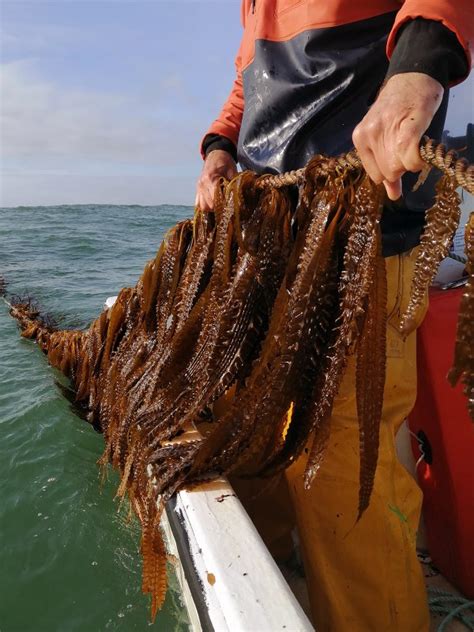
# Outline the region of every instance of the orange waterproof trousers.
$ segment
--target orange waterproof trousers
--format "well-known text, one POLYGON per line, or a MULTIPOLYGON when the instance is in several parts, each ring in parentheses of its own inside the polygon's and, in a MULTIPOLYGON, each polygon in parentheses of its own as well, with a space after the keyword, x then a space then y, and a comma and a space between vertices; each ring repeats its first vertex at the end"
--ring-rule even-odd
POLYGON ((294 517, 288 502, 288 491, 291 498, 299 534, 314 624, 317 632, 426 632, 429 627, 429 615, 423 575, 416 554, 416 536, 420 515, 422 494, 415 481, 398 460, 395 447, 395 434, 413 407, 416 395, 416 331, 412 332, 405 341, 397 330, 400 316, 408 300, 417 249, 386 259, 388 288, 387 369, 378 463, 370 506, 356 525, 359 484, 359 442, 355 387, 355 357, 351 358, 333 410, 331 438, 323 464, 310 490, 306 491, 303 486, 303 474, 306 462, 305 453, 286 473, 288 489, 284 488, 284 479, 265 494, 257 492, 263 481, 248 482, 232 481, 239 495, 273 554, 278 557, 285 554, 294 517))

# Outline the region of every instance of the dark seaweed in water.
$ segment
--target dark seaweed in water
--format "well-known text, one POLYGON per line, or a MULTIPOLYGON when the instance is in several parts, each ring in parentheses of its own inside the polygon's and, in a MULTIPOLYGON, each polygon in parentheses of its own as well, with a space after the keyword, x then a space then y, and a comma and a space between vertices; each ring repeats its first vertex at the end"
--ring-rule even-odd
MULTIPOLYGON (((222 181, 216 192, 214 214, 205 214, 197 210, 193 220, 182 221, 168 232, 154 259, 148 262, 135 288, 122 289, 113 307, 103 312, 86 331, 57 329, 30 300, 13 300, 11 314, 18 320, 24 337, 34 339, 48 356, 48 361, 70 378, 75 391, 75 403, 87 412, 87 419, 104 434, 105 448, 102 464, 111 463, 122 475, 117 495, 127 494, 142 526, 143 591, 152 594, 152 617, 162 605, 166 592, 166 554, 158 523, 164 502, 179 489, 231 470, 244 475, 270 475, 294 462, 311 437, 312 443, 304 482, 311 486, 324 454, 330 431, 331 410, 349 355, 358 348, 357 379, 357 405, 360 428, 359 518, 369 504, 378 454, 378 434, 382 405, 385 368, 385 274, 379 223, 383 192, 358 169, 334 168, 334 162, 320 156, 308 162, 295 210, 287 188, 265 189, 256 175, 245 171, 229 183, 222 181), (212 403, 232 387, 236 393, 230 410, 202 436, 188 441, 186 431, 209 419, 212 403)), ((440 183, 436 203, 428 214, 427 238, 423 238, 419 264, 425 272, 415 280, 406 329, 443 253, 444 245, 456 228, 459 199, 448 177, 440 183), (443 222, 448 211, 453 221, 443 222)), ((472 335, 466 344, 466 323, 473 323, 472 283, 469 300, 464 300, 456 364, 456 380, 462 373, 466 386, 472 385, 472 335)), ((472 272, 474 254, 467 248, 472 272)))
POLYGON ((1 276, 0 277, 0 297, 4 297, 6 295, 7 291, 7 283, 5 279, 1 276))

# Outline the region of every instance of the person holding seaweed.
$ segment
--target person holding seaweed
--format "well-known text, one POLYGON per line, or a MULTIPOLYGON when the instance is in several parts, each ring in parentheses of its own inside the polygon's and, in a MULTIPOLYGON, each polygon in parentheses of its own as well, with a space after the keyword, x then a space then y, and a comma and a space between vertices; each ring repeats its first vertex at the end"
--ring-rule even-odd
POLYGON ((258 173, 279 173, 303 167, 314 154, 338 155, 355 147, 371 180, 385 186, 386 196, 381 224, 387 275, 387 368, 380 439, 379 458, 370 506, 356 525, 359 476, 358 448, 359 440, 355 394, 355 359, 351 357, 333 409, 331 439, 317 479, 309 490, 304 489, 303 478, 307 457, 305 453, 286 472, 286 479, 269 498, 251 499, 259 483, 247 486, 242 498, 271 550, 280 558, 288 553, 289 536, 294 520, 291 501, 300 537, 314 623, 317 631, 369 630, 416 631, 429 629, 429 616, 422 572, 416 556, 416 535, 421 507, 421 491, 396 457, 395 434, 413 406, 416 394, 416 327, 421 321, 420 317, 406 338, 399 332, 399 318, 407 304, 416 253, 426 214, 433 201, 435 174, 414 192, 418 172, 423 168, 418 148, 423 133, 440 140, 447 108, 448 88, 466 79, 470 69, 474 30, 471 0, 419 0, 372 0, 360 4, 349 0, 318 2, 310 0, 244 0, 242 6, 243 39, 236 59, 237 74, 229 98, 201 142, 204 165, 197 187, 196 206, 211 212, 215 187, 220 178, 231 179, 237 172, 237 164, 258 173))

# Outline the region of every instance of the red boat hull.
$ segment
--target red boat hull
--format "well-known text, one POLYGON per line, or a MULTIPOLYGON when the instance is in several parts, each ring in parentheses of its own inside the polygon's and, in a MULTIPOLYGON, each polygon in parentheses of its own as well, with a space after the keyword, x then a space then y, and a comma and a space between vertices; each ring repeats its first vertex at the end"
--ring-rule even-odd
POLYGON ((424 452, 427 458, 420 461, 417 468, 418 480, 424 494, 423 511, 426 524, 428 543, 431 558, 442 573, 469 598, 474 598, 474 426, 468 415, 466 398, 460 385, 453 389, 445 378, 452 364, 458 310, 463 289, 453 290, 433 290, 430 294, 430 306, 426 317, 418 333, 418 392, 416 404, 409 420, 410 430, 422 440, 413 440, 413 447, 416 460, 424 452))

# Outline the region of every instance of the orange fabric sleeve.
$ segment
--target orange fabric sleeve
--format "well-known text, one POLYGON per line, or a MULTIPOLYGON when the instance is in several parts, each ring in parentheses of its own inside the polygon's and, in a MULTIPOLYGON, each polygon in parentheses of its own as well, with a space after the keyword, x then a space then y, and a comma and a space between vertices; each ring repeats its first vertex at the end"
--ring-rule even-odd
MULTIPOLYGON (((390 59, 395 46, 398 31, 403 24, 417 17, 439 21, 456 35, 467 56, 469 68, 472 64, 472 53, 474 46, 474 5, 473 0, 405 0, 402 7, 398 13, 387 42, 387 55, 390 59)), ((458 83, 467 77, 463 77, 458 83)))
MULTIPOLYGON (((218 117, 211 125, 205 134, 218 134, 227 138, 237 145, 238 138, 243 114, 244 105, 244 101, 242 77, 242 56, 243 40, 240 45, 238 53, 235 60, 236 73, 237 75, 229 96, 222 109, 218 117)), ((242 0, 241 21, 245 30, 246 17, 250 2, 249 0, 242 0)), ((201 140, 201 156, 205 158, 201 140)))
POLYGON ((234 82, 231 92, 218 117, 211 125, 206 134, 218 134, 231 140, 236 146, 237 144, 243 113, 244 104, 243 89, 241 70, 237 69, 237 77, 234 82))

